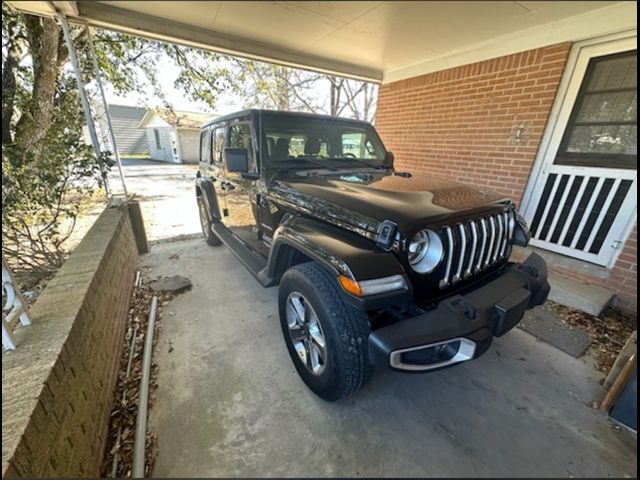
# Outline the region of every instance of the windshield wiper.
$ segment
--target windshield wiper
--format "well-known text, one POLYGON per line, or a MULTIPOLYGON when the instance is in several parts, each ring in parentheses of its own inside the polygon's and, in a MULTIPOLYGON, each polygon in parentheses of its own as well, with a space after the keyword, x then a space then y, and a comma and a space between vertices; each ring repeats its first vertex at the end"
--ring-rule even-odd
MULTIPOLYGON (((386 169, 388 168, 381 165, 377 165, 373 164, 361 159, 349 157, 333 157, 328 159, 329 160, 342 161, 346 160, 348 162, 356 163, 365 166, 376 169, 386 169)), ((341 168, 349 168, 349 164, 344 166, 341 166, 341 168)))
POLYGON ((319 168, 326 169, 332 171, 338 170, 334 167, 330 166, 323 162, 308 158, 304 157, 299 157, 291 160, 293 161, 288 165, 288 168, 295 168, 298 166, 290 164, 292 163, 301 162, 305 162, 312 165, 318 166, 319 168))

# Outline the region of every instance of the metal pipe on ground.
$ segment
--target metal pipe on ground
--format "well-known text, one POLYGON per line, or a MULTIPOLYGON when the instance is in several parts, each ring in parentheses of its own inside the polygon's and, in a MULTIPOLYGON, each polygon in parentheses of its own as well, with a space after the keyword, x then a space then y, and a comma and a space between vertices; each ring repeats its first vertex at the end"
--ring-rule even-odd
POLYGON ((158 299, 156 295, 152 299, 144 346, 142 362, 142 374, 139 391, 139 400, 134 441, 132 475, 135 478, 143 478, 145 473, 145 454, 147 423, 148 400, 151 363, 151 359, 153 348, 153 339, 157 308, 158 299))
MULTIPOLYGON (((125 374, 125 379, 128 379, 130 375, 135 349, 135 344, 139 327, 139 324, 136 322, 133 329, 125 374)), ((119 459, 119 452, 116 451, 113 458, 112 465, 111 478, 115 478, 116 476, 119 459)), ((134 284, 134 288, 138 288, 141 278, 141 272, 138 270, 135 277, 134 284)), ((119 427, 118 430, 116 444, 119 449, 122 435, 122 427, 119 427)), ((126 389, 122 396, 122 403, 125 404, 126 400, 126 389)), ((135 289, 133 295, 135 299, 135 289)))

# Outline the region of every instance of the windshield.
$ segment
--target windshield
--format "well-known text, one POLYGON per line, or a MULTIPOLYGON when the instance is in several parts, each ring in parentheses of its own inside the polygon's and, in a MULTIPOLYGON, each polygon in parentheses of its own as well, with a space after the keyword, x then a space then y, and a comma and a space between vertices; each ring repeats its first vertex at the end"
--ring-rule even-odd
POLYGON ((353 123, 339 119, 327 118, 312 118, 263 115, 261 120, 264 146, 262 151, 267 153, 266 163, 272 167, 303 168, 326 168, 331 170, 344 167, 365 167, 382 168, 385 157, 385 150, 374 128, 370 125, 353 123))

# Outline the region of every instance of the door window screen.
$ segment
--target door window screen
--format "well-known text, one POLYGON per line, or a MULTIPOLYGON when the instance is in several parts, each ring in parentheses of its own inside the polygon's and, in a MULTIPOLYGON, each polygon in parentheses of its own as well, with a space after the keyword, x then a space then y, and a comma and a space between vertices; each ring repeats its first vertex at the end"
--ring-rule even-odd
POLYGON ((585 76, 568 124, 555 162, 556 164, 590 166, 596 167, 637 169, 637 59, 635 51, 594 58, 590 60, 585 76))

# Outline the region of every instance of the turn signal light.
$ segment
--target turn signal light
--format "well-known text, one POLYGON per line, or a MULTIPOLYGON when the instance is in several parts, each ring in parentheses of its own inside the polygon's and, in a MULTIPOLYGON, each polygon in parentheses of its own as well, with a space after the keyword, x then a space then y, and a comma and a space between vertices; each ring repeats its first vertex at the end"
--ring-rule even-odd
POLYGON ((347 292, 355 296, 360 297, 379 294, 399 290, 405 290, 408 288, 403 275, 393 275, 393 276, 364 280, 358 282, 344 275, 338 275, 338 281, 343 289, 347 292))
POLYGON ((362 296, 362 290, 359 284, 355 281, 343 275, 338 275, 338 281, 343 289, 347 292, 353 295, 358 297, 362 296))

